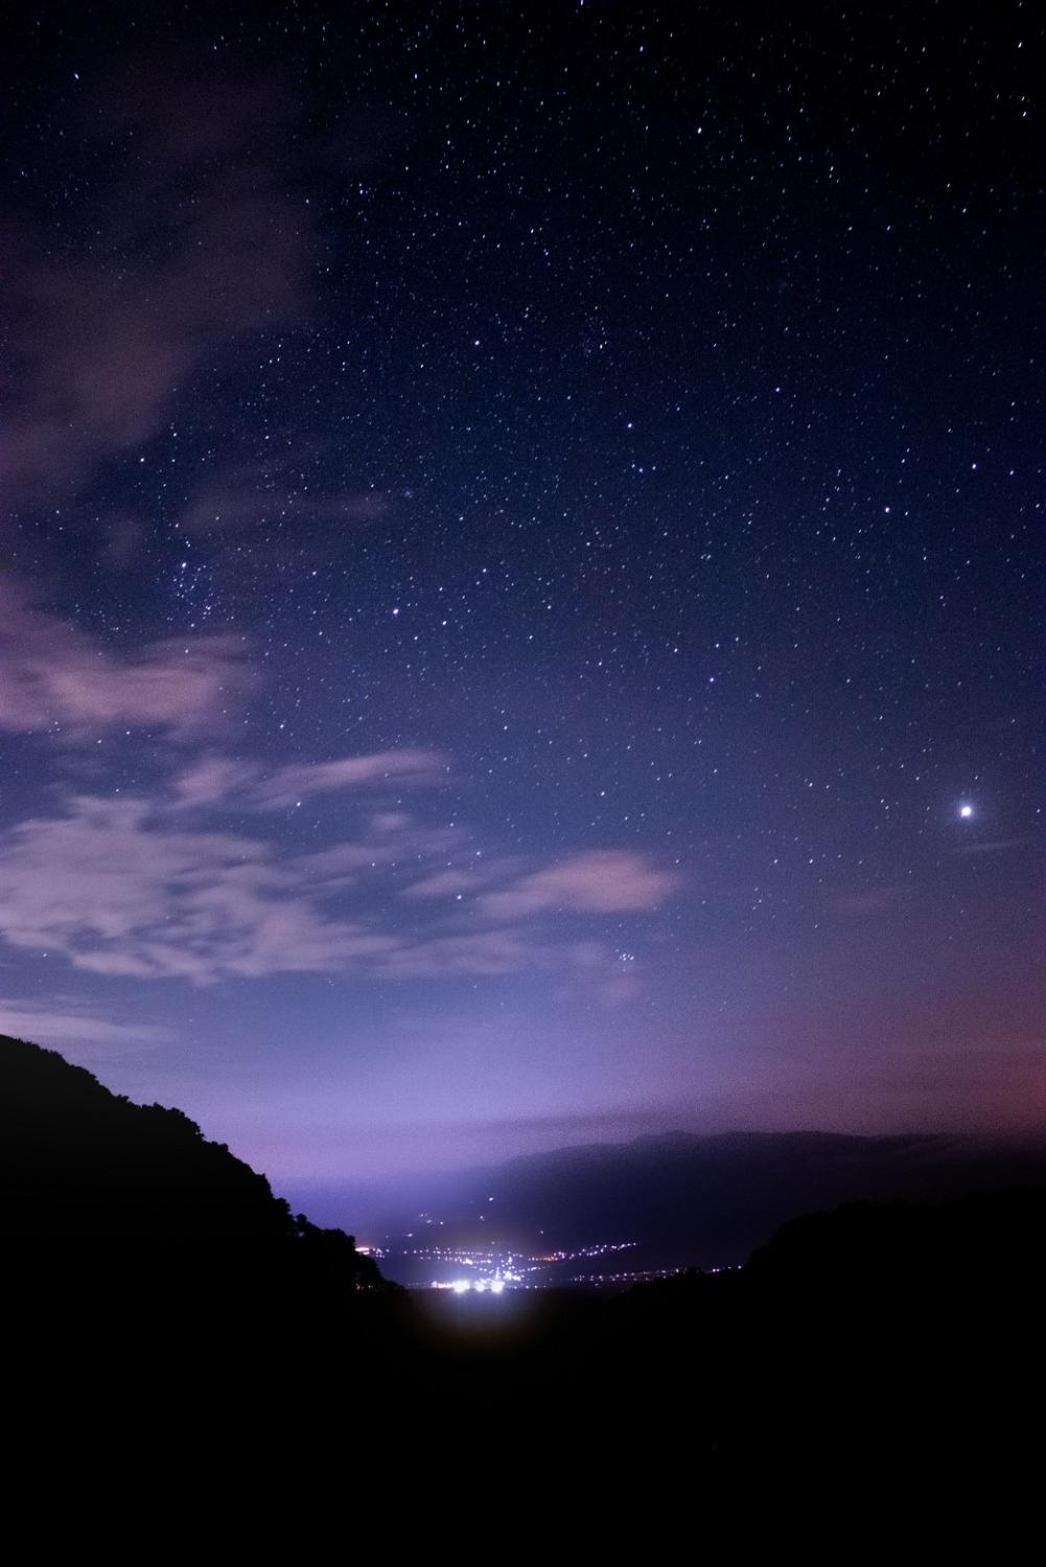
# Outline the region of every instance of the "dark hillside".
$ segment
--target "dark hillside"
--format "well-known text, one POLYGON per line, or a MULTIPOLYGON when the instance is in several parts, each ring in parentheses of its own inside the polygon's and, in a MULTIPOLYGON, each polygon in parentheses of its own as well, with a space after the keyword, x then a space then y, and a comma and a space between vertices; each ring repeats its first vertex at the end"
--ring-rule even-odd
POLYGON ((356 1251, 353 1239, 339 1230, 318 1228, 272 1194, 268 1181, 220 1144, 210 1142, 183 1112, 158 1105, 140 1106, 109 1091, 88 1072, 31 1043, 0 1036, 0 1239, 14 1283, 7 1302, 48 1310, 67 1307, 72 1296, 80 1313, 125 1313, 131 1303, 193 1323, 212 1315, 248 1313, 247 1321, 306 1306, 326 1314, 344 1308, 347 1300, 385 1287, 374 1262, 356 1251))
POLYGON ((73 1237, 140 1238, 175 1243, 218 1238, 285 1239, 295 1234, 288 1206, 274 1198, 266 1179, 230 1153, 226 1146, 207 1141, 198 1127, 183 1112, 158 1105, 140 1106, 110 1092, 85 1069, 68 1064, 58 1053, 0 1035, 0 1234, 9 1238, 73 1237))

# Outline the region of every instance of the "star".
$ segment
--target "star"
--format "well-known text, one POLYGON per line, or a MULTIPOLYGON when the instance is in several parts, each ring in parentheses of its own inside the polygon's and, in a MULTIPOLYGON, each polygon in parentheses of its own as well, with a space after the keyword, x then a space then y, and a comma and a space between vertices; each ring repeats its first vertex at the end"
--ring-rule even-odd
POLYGON ((974 815, 974 809, 972 805, 968 803, 962 803, 959 808, 959 815, 961 819, 966 820, 972 819, 974 815))

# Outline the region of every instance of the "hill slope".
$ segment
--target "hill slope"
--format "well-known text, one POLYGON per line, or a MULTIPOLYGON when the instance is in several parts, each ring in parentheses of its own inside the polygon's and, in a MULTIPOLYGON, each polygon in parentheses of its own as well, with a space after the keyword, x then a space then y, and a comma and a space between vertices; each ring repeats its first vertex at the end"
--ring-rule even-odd
POLYGON ((209 1237, 283 1239, 294 1233, 288 1207, 274 1198, 266 1179, 230 1153, 226 1147, 206 1140, 199 1127, 179 1110, 138 1105, 109 1091, 86 1070, 69 1064, 58 1053, 0 1035, 0 1235, 38 1238, 45 1235, 139 1238, 169 1241, 198 1241, 209 1237))
POLYGON ((0 1241, 9 1257, 32 1251, 32 1267, 23 1267, 18 1277, 27 1288, 76 1273, 79 1287, 99 1298, 129 1285, 244 1297, 261 1288, 274 1294, 333 1287, 336 1294, 378 1287, 382 1282, 374 1262, 356 1252, 353 1239, 338 1230, 321 1230, 272 1194, 268 1181, 220 1144, 206 1140, 199 1127, 178 1109, 138 1105, 109 1091, 87 1070, 72 1065, 56 1052, 0 1034, 0 1241))

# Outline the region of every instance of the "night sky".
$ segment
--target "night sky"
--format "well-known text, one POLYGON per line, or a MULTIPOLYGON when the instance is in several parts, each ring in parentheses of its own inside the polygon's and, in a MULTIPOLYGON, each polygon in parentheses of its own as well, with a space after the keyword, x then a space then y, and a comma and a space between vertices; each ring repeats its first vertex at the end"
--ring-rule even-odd
POLYGON ((1032 4, 672 5, 604 1, 349 4, 28 9, 5 41, 0 382, 0 1029, 58 1048, 131 1097, 177 1104, 274 1180, 350 1181, 673 1127, 1028 1130, 1046 1111, 1043 955, 1043 12, 1032 4))

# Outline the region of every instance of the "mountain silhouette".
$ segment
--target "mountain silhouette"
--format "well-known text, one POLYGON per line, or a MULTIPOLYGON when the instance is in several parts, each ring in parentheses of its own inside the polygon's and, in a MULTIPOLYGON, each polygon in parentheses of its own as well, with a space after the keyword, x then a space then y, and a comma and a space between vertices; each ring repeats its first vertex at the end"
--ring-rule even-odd
POLYGON ((272 1193, 269 1182, 221 1144, 207 1140, 198 1126, 180 1110, 134 1103, 109 1091, 86 1069, 69 1064, 58 1052, 0 1035, 0 1244, 10 1261, 22 1257, 18 1286, 42 1299, 67 1290, 74 1277, 79 1301, 98 1304, 120 1295, 235 1307, 251 1297, 270 1302, 326 1297, 336 1299, 384 1287, 376 1263, 356 1250, 354 1239, 340 1230, 319 1228, 272 1193))

